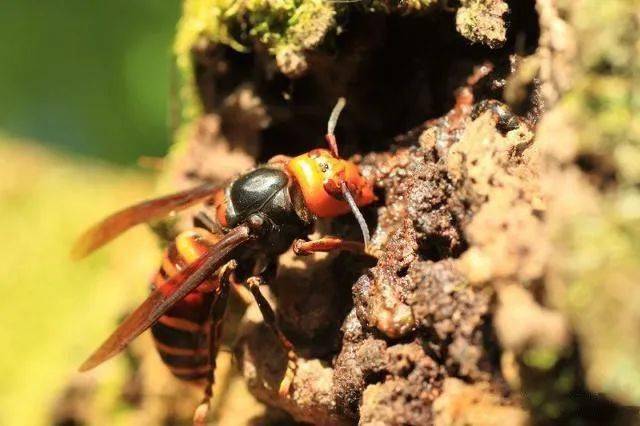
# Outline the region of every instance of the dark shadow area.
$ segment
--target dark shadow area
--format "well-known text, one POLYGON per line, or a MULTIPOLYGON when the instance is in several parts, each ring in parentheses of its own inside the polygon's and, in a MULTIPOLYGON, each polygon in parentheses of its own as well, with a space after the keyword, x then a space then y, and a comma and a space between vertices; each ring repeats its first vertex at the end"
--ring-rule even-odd
MULTIPOLYGON (((336 37, 328 36, 323 48, 309 55, 309 72, 300 79, 290 80, 268 64, 266 52, 243 54, 227 49, 216 48, 214 52, 201 52, 197 54, 199 86, 207 111, 215 110, 221 100, 242 82, 252 81, 258 94, 267 107, 273 122, 263 133, 263 145, 258 161, 264 161, 277 154, 291 155, 326 145, 323 138, 329 114, 338 97, 345 96, 348 102, 338 124, 337 137, 344 155, 387 150, 393 137, 422 124, 425 120, 441 116, 454 106, 456 89, 464 85, 473 68, 488 61, 494 65, 494 80, 507 75, 513 67, 512 54, 528 55, 536 49, 539 29, 533 1, 513 3, 508 19, 508 42, 502 47, 494 50, 478 44, 473 45, 455 31, 455 13, 440 10, 421 16, 405 16, 363 13, 354 9, 341 17, 341 26, 349 29, 336 37)), ((479 87, 477 99, 500 99, 502 87, 479 87)))

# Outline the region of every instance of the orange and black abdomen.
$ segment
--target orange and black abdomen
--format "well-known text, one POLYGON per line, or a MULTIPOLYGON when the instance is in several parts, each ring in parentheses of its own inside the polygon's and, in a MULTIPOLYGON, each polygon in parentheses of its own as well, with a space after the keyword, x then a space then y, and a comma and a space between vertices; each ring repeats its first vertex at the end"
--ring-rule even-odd
MULTIPOLYGON (((221 289, 217 275, 205 281, 197 288, 176 304, 152 326, 152 333, 158 353, 173 375, 180 379, 188 381, 200 381, 206 378, 211 367, 210 360, 208 335, 210 331, 209 316, 212 305, 218 301, 221 289)), ((152 283, 153 288, 161 286, 178 271, 197 259, 201 255, 219 238, 203 229, 196 228, 182 233, 168 246, 163 255, 162 264, 152 283)))

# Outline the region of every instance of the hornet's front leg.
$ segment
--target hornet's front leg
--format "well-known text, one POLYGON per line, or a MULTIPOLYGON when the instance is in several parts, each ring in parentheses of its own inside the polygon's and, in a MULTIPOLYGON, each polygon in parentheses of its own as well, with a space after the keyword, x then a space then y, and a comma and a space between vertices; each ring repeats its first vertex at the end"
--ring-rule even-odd
POLYGON ((363 243, 355 241, 341 239, 341 238, 328 236, 315 240, 310 240, 296 239, 293 243, 293 250, 296 255, 304 256, 312 254, 316 252, 329 252, 337 250, 343 250, 361 253, 365 253, 365 247, 363 243))
POLYGON ((260 290, 259 286, 265 283, 262 277, 254 276, 249 278, 245 281, 245 285, 249 289, 257 303, 263 317, 265 323, 276 335, 281 344, 287 353, 287 357, 288 361, 285 373, 279 387, 279 395, 283 397, 288 395, 294 378, 297 366, 297 355, 295 354, 293 345, 279 328, 276 322, 276 316, 271 306, 260 290))

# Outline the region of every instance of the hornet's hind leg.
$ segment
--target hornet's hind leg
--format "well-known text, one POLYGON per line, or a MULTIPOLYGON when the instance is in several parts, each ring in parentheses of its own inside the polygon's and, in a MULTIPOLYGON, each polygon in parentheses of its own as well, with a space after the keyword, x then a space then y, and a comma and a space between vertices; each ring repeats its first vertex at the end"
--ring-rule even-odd
POLYGON ((210 402, 213 395, 214 376, 216 365, 216 359, 217 351, 221 338, 223 318, 226 310, 228 296, 230 284, 230 275, 238 264, 233 260, 224 265, 219 273, 220 279, 220 293, 218 298, 212 305, 209 314, 209 328, 208 338, 209 348, 209 368, 204 390, 204 396, 200 405, 196 408, 193 419, 193 424, 198 426, 206 424, 206 420, 210 407, 210 402))
POLYGON ((259 286, 265 282, 261 277, 254 276, 247 279, 245 282, 246 287, 250 290, 259 307, 266 325, 273 330, 281 344, 287 353, 287 357, 288 361, 285 373, 279 387, 279 392, 280 396, 288 396, 297 367, 297 356, 294 351, 294 347, 277 325, 275 313, 267 300, 260 291, 259 286))

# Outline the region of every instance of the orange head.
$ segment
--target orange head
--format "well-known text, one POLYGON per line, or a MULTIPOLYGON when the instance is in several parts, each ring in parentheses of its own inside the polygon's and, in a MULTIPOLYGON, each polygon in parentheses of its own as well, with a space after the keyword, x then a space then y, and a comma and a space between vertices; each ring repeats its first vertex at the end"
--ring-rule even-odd
POLYGON ((339 115, 346 103, 345 98, 339 98, 328 120, 326 137, 330 150, 316 149, 291 159, 286 166, 288 171, 297 183, 308 211, 318 217, 333 217, 345 214, 351 211, 358 222, 363 234, 365 249, 368 245, 370 238, 368 227, 364 218, 358 207, 367 205, 375 201, 372 182, 363 178, 357 165, 349 161, 340 158, 336 138, 334 132, 339 115))
POLYGON ((364 206, 372 203, 375 199, 372 182, 366 180, 361 174, 358 166, 351 162, 337 157, 327 149, 316 149, 293 158, 287 163, 287 169, 297 182, 299 186, 306 205, 310 212, 319 217, 333 217, 345 214, 353 210, 348 203, 343 185, 345 186, 357 206, 364 206))

